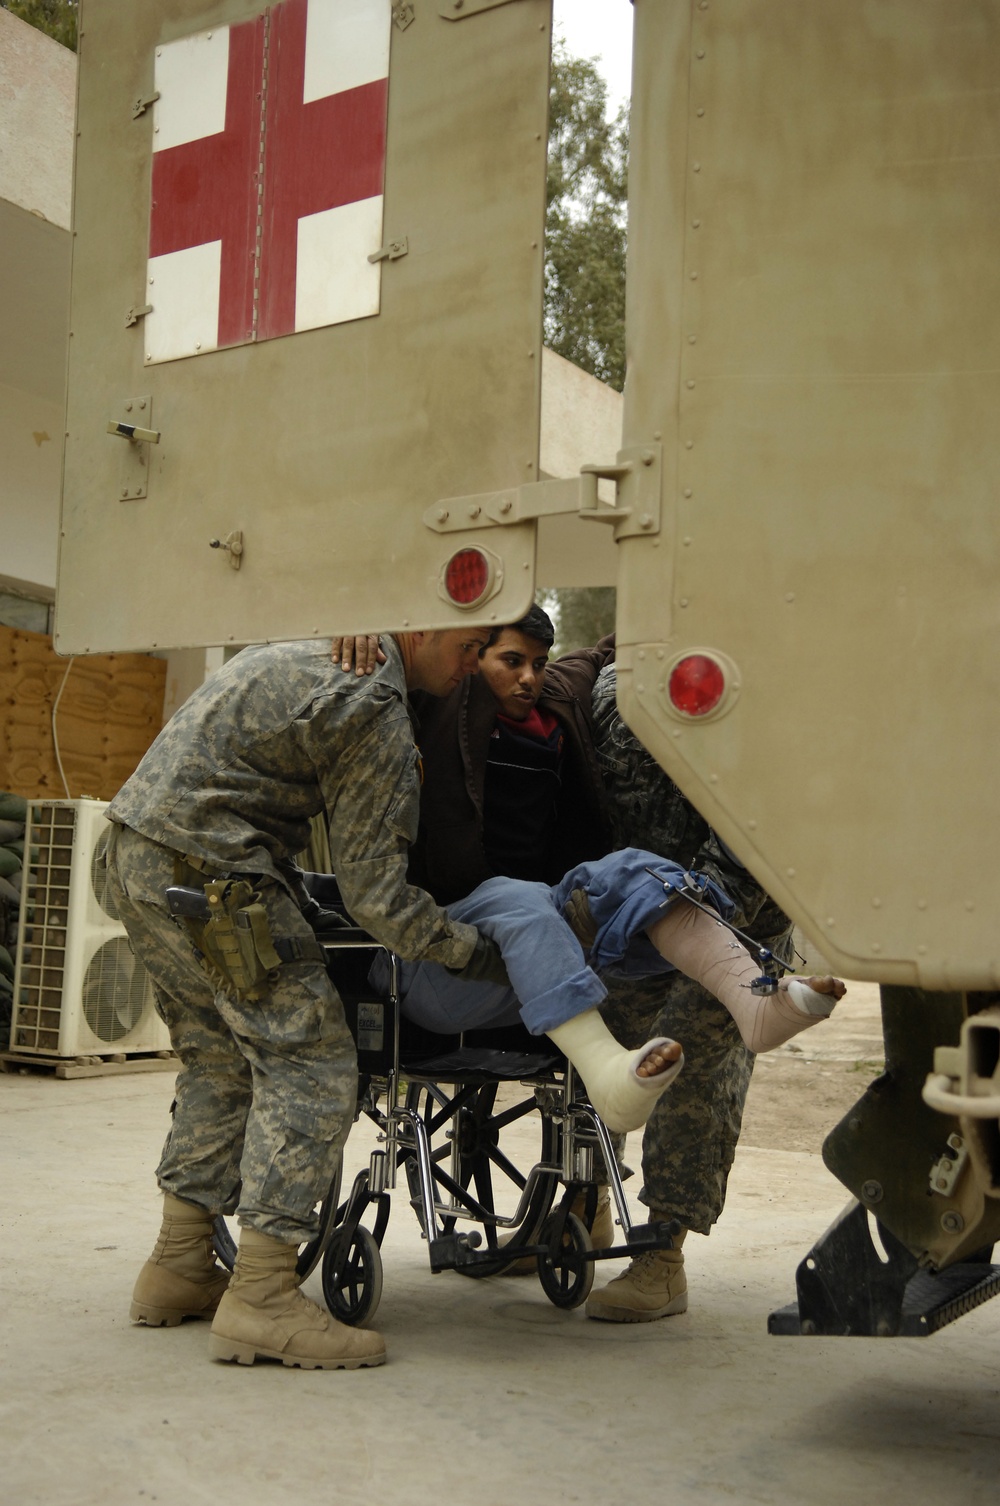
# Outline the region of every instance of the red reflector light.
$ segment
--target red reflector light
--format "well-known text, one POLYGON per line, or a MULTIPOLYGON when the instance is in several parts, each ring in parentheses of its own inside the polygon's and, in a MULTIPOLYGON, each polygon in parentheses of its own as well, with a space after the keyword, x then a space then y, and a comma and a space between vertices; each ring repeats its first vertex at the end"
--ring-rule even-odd
POLYGON ((714 710, 722 699, 726 686, 725 676, 721 664, 704 654, 694 654, 684 658, 674 667, 669 680, 669 699, 676 709, 689 716, 702 716, 714 710))
POLYGON ((486 592, 490 583, 490 565, 487 556, 477 548, 466 548, 456 553, 447 564, 444 581, 445 591, 450 599, 459 605, 471 605, 478 601, 486 592))

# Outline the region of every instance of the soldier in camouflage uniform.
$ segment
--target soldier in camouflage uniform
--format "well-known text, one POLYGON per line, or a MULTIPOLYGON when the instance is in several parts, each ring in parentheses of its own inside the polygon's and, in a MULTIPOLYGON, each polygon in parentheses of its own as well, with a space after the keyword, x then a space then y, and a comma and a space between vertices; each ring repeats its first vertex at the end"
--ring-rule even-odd
POLYGON ((149 971, 181 1065, 173 1121, 157 1173, 165 1208, 160 1238, 136 1285, 130 1316, 153 1326, 172 1325, 187 1317, 213 1318, 211 1354, 249 1364, 260 1354, 297 1366, 350 1368, 381 1363, 386 1353, 380 1335, 341 1326, 297 1290, 297 1247, 317 1231, 316 1206, 330 1187, 356 1107, 355 1048, 306 914, 310 904, 293 857, 308 843, 310 817, 326 811, 333 860, 343 898, 354 921, 406 958, 432 958, 471 977, 504 977, 495 948, 471 926, 451 921, 425 892, 407 883, 406 870, 419 812, 419 770, 407 700, 408 688, 444 695, 476 668, 486 629, 387 637, 385 665, 370 679, 345 678, 331 663, 329 640, 255 647, 236 656, 181 707, 109 808, 108 882, 135 951, 149 971), (165 890, 207 881, 210 894, 252 893, 259 977, 227 968, 208 944, 208 926, 195 935, 168 911, 165 890), (232 1283, 212 1256, 212 1216, 235 1209, 242 1227, 232 1283), (243 879, 245 892, 225 887, 243 879))
MULTIPOLYGON (((707 1235, 723 1208, 754 1060, 729 1012, 711 993, 681 973, 664 977, 628 980, 604 977, 610 994, 601 1011, 613 1033, 625 1044, 638 1046, 652 1034, 674 1037, 683 1044, 687 1064, 669 1095, 654 1108, 644 1130, 642 1167, 644 1186, 640 1196, 657 1218, 678 1220, 683 1226, 677 1249, 637 1256, 627 1271, 588 1298, 587 1316, 610 1321, 646 1321, 687 1310, 687 1293, 681 1244, 688 1229, 707 1235)), ((608 798, 615 847, 643 846, 711 877, 735 902, 732 922, 786 961, 791 959, 791 922, 719 839, 622 721, 616 705, 616 670, 613 664, 601 671, 593 691, 594 739, 608 798)))

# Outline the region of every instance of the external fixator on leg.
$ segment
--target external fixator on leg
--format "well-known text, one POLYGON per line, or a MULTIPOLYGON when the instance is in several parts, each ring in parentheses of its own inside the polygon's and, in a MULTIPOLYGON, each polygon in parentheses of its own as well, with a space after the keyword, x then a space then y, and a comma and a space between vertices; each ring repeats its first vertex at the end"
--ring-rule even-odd
MULTIPOLYGON (((789 977, 790 966, 758 944, 705 904, 694 881, 680 889, 664 883, 668 907, 662 918, 647 926, 647 933, 664 958, 717 996, 733 1017, 748 1049, 757 1053, 772 1050, 829 1014, 846 990, 842 982, 829 976, 789 977)), ((646 870, 659 879, 654 870, 646 870)))

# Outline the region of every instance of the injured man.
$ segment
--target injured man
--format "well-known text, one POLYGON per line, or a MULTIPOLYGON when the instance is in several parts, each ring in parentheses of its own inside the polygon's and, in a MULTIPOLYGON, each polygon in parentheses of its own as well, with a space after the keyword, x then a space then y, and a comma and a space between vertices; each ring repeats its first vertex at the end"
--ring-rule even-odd
MULTIPOLYGON (((465 898, 445 907, 452 919, 473 925, 497 942, 511 983, 467 982, 436 963, 401 964, 401 1013, 429 1031, 450 1034, 523 1022, 533 1035, 547 1034, 582 1077, 593 1106, 612 1132, 639 1129, 684 1064, 681 1044, 658 1037, 634 1052, 617 1044, 597 1010, 607 994, 598 972, 638 977, 679 970, 715 994, 732 1016, 749 1051, 768 1052, 830 1015, 846 986, 833 976, 783 977, 772 993, 758 993, 751 987, 761 976, 761 965, 723 923, 697 906, 704 904, 724 918, 733 911, 731 901, 716 884, 650 852, 629 848, 574 868, 555 886, 501 877, 487 880, 465 898)), ((372 971, 372 984, 385 994, 389 966, 380 958, 372 971)))

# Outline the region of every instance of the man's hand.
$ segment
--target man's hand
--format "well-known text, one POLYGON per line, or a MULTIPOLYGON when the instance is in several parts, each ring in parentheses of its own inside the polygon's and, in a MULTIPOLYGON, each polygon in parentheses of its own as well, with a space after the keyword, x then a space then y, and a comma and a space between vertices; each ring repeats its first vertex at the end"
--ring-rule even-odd
POLYGON ((565 905, 563 915, 585 952, 589 952, 593 946, 597 935, 597 926, 591 911, 588 897, 585 890, 578 888, 572 891, 565 905))
POLYGON ((339 663, 342 670, 347 673, 353 668, 358 677, 373 674, 378 664, 386 663, 386 656, 380 646, 379 635, 372 634, 353 637, 336 636, 331 639, 331 658, 334 663, 339 663))
POLYGON ((469 982, 488 982, 510 987, 510 981, 500 950, 495 941, 480 932, 474 951, 468 961, 462 968, 451 968, 447 969, 453 976, 469 982))
POLYGON ((302 914, 316 935, 331 933, 340 930, 352 928, 352 922, 338 911, 325 908, 310 897, 309 901, 302 906, 302 914))

